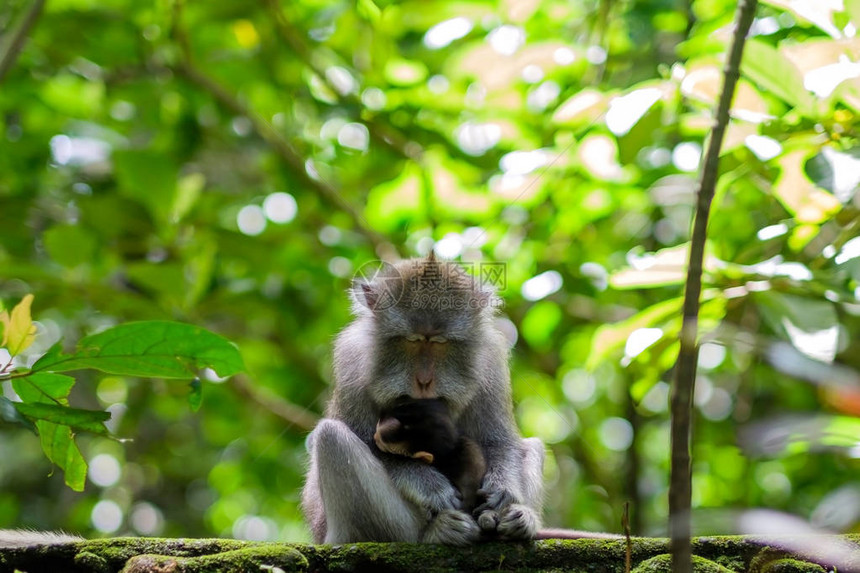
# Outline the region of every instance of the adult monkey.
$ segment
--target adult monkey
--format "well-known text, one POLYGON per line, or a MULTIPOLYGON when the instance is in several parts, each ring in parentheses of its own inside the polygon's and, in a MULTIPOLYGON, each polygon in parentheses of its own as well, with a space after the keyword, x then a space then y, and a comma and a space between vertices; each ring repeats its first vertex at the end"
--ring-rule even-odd
POLYGON ((467 545, 479 539, 483 532, 505 539, 533 539, 540 525, 544 447, 538 439, 522 439, 513 419, 507 342, 492 323, 498 300, 491 289, 475 280, 457 265, 437 261, 431 257, 385 265, 370 281, 356 280, 352 288, 354 319, 338 336, 334 348, 334 392, 323 418, 308 438, 310 464, 301 502, 316 542, 405 541, 467 545), (376 456, 371 446, 380 411, 403 396, 444 399, 459 429, 478 443, 486 459, 487 470, 480 490, 487 500, 471 514, 462 511, 459 491, 436 468, 420 461, 399 456, 376 456))

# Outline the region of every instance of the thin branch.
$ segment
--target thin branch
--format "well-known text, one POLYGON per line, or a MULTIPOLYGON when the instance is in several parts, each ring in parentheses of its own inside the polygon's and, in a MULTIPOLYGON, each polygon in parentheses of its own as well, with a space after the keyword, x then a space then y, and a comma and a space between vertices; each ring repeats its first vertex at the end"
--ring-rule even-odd
POLYGON ((45 4, 45 0, 35 0, 20 26, 13 36, 7 49, 0 59, 0 82, 2 82, 6 74, 14 65, 29 34, 42 12, 45 4))
POLYGON ((626 541, 625 546, 625 573, 630 573, 632 564, 632 545, 629 512, 630 502, 626 501, 624 504, 622 518, 622 527, 626 541))
POLYGON ((231 384, 238 392, 270 413, 280 418, 289 424, 302 430, 309 431, 313 429, 318 421, 318 416, 302 407, 286 400, 266 389, 253 384, 243 375, 237 375, 231 378, 231 384))
POLYGON ((757 0, 740 0, 735 14, 735 29, 724 71, 724 82, 717 109, 714 126, 705 155, 699 190, 690 250, 683 311, 683 319, 676 379, 672 389, 671 408, 671 470, 669 500, 669 526, 672 550, 672 570, 677 573, 692 572, 691 521, 691 461, 690 450, 692 402, 697 366, 698 351, 697 338, 699 305, 704 249, 707 236, 707 224, 718 176, 719 153, 729 120, 729 112, 738 79, 744 43, 755 14, 757 0))

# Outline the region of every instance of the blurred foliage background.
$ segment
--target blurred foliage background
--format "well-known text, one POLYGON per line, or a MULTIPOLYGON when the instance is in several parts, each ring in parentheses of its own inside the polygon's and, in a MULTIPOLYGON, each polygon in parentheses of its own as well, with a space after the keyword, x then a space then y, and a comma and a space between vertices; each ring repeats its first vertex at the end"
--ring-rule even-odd
MULTIPOLYGON (((106 326, 140 319, 172 319, 205 326, 237 343, 247 365, 247 375, 205 381, 201 410, 190 410, 187 383, 81 373, 70 400, 73 406, 108 409, 117 440, 81 435, 78 440, 91 469, 85 492, 72 492, 40 452, 38 437, 14 425, 0 424, 0 527, 63 528, 88 535, 231 536, 254 539, 308 540, 297 504, 304 468, 304 439, 330 392, 330 346, 334 334, 350 319, 345 289, 360 266, 373 259, 436 253, 469 264, 504 262, 502 327, 511 337, 515 405, 520 428, 548 443, 546 522, 556 525, 618 532, 623 503, 630 500, 634 533, 665 535, 668 469, 668 394, 678 343, 681 286, 702 144, 709 130, 735 4, 724 0, 330 1, 197 2, 124 0, 5 0, 0 7, 0 294, 8 308, 30 292, 40 334, 18 364, 26 366, 62 337, 67 345, 106 326)), ((860 145, 860 0, 801 2, 770 0, 760 6, 747 49, 722 160, 707 252, 694 449, 694 526, 700 532, 729 528, 722 518, 744 508, 772 508, 835 531, 860 531, 860 145)))

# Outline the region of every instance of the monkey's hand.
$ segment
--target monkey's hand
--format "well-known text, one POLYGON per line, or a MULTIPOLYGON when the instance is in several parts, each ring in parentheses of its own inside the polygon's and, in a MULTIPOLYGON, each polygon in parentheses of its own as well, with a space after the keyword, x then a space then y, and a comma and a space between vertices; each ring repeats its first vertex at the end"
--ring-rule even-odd
POLYGON ((477 494, 486 497, 486 502, 477 507, 474 512, 479 526, 484 532, 497 534, 501 539, 520 540, 535 539, 540 519, 534 509, 520 503, 514 495, 505 489, 490 487, 486 484, 477 494))

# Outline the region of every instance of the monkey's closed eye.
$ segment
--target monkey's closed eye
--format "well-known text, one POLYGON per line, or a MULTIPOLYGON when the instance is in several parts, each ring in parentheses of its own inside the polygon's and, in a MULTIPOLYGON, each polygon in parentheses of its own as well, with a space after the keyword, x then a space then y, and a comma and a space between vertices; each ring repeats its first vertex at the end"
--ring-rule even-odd
POLYGON ((418 342, 426 340, 426 338, 424 335, 416 334, 411 334, 406 336, 406 340, 410 342, 418 342))
POLYGON ((440 344, 449 342, 447 338, 443 336, 437 335, 438 336, 433 336, 429 338, 429 341, 435 343, 440 343, 440 344))

